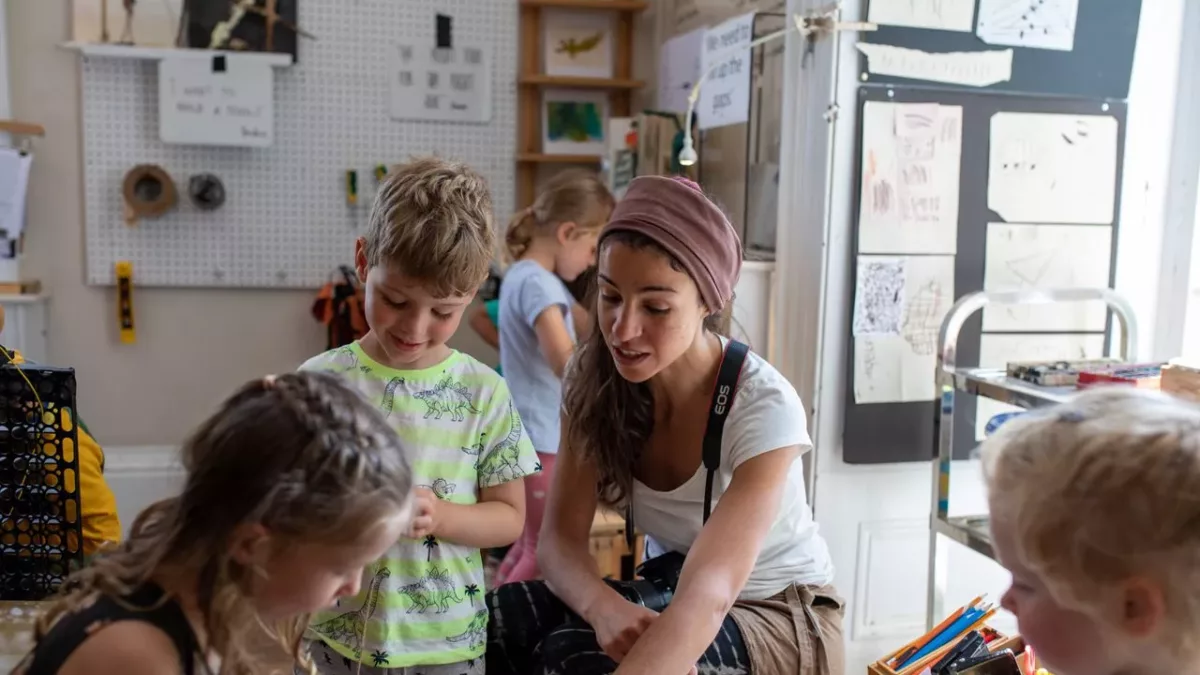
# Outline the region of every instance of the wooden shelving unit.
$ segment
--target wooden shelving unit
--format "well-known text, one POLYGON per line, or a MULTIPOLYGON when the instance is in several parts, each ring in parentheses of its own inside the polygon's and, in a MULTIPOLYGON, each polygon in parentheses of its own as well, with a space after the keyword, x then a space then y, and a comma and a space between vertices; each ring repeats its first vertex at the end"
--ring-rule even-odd
POLYGON ((639 0, 519 0, 520 14, 520 55, 518 87, 518 127, 516 173, 516 206, 523 209, 534 200, 539 166, 546 164, 599 164, 602 158, 597 155, 567 155, 547 154, 542 151, 542 91, 547 88, 596 89, 609 91, 609 114, 614 117, 630 116, 633 91, 645 84, 632 78, 633 25, 636 14, 646 9, 649 3, 639 0), (612 78, 597 78, 548 75, 543 72, 542 55, 542 8, 586 10, 606 10, 615 13, 615 28, 613 44, 614 70, 612 78))

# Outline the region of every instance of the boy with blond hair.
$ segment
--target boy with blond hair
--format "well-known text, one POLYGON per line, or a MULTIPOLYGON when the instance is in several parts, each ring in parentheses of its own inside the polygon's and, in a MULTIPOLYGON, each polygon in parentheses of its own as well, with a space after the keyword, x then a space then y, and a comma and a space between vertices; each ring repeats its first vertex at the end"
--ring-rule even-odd
POLYGON ((355 268, 364 289, 368 332, 361 340, 310 359, 301 369, 337 371, 381 409, 401 437, 418 452, 412 459, 418 489, 411 531, 365 572, 360 593, 313 618, 310 628, 314 661, 322 674, 421 672, 425 675, 483 674, 488 614, 484 601, 484 577, 480 550, 512 544, 521 533, 524 517, 523 477, 537 472, 536 457, 502 379, 492 368, 445 345, 487 274, 494 250, 491 198, 484 179, 463 163, 422 157, 392 170, 378 192, 366 233, 356 241, 355 268))

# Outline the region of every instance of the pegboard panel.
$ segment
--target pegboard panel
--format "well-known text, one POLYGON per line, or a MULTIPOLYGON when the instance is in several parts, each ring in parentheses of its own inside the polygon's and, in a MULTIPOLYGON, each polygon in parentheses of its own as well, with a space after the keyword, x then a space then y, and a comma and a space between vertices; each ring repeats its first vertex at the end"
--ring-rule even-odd
POLYGON ((325 283, 338 264, 350 263, 354 239, 366 223, 375 189, 373 166, 400 162, 410 156, 431 153, 464 160, 489 179, 498 223, 506 223, 513 209, 517 57, 517 4, 510 0, 302 0, 299 23, 319 39, 302 41, 297 65, 274 69, 275 143, 267 149, 166 145, 159 140, 157 61, 85 56, 82 67, 87 279, 92 285, 113 285, 115 261, 132 261, 136 286, 313 288, 325 283), (492 112, 489 124, 392 120, 388 108, 388 51, 408 41, 434 41, 436 13, 453 16, 453 46, 480 46, 489 50, 492 74, 492 112), (227 202, 215 212, 199 211, 181 193, 178 205, 163 217, 126 226, 120 188, 126 171, 140 163, 160 164, 182 190, 191 174, 215 173, 226 186, 227 202), (359 205, 346 205, 345 171, 358 170, 359 205))

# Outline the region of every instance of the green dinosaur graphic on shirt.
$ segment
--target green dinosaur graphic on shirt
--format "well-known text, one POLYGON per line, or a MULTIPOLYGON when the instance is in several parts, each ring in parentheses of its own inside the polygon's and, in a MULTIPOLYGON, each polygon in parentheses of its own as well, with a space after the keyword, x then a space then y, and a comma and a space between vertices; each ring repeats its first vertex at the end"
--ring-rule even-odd
POLYGON ((454 636, 446 637, 447 641, 452 643, 467 642, 470 648, 475 649, 483 646, 486 642, 488 618, 488 610, 478 610, 468 626, 465 632, 454 636))
POLYGON ((313 631, 350 647, 356 655, 360 655, 367 622, 375 613, 379 598, 381 585, 391 574, 389 569, 385 567, 377 571, 373 578, 364 603, 358 610, 347 612, 333 617, 312 626, 313 631))
POLYGON ((426 576, 414 583, 401 587, 398 591, 411 601, 413 605, 409 608, 408 613, 424 613, 427 609, 436 608, 439 614, 446 613, 449 609, 451 603, 459 604, 465 599, 457 593, 457 589, 453 580, 447 570, 434 566, 429 571, 426 576))
POLYGON ((455 382, 450 376, 446 376, 434 388, 418 392, 414 396, 425 403, 427 407, 424 419, 432 417, 440 420, 444 414, 449 413, 452 421, 459 422, 464 421, 467 413, 477 414, 481 412, 473 405, 468 387, 460 382, 455 382))
POLYGON ((405 382, 404 378, 396 377, 392 377, 388 382, 385 388, 380 408, 385 418, 389 417, 393 410, 394 406, 395 393, 399 386, 403 385, 405 382))
POLYGON ((473 447, 462 447, 463 452, 476 457, 476 470, 482 485, 495 484, 523 478, 527 474, 519 465, 520 453, 519 442, 522 436, 523 428, 520 418, 510 401, 509 406, 511 425, 508 435, 489 450, 486 446, 486 434, 481 433, 479 441, 473 447))
POLYGON ((345 373, 356 370, 363 373, 369 373, 370 369, 368 366, 361 364, 358 355, 351 346, 347 345, 338 349, 336 353, 337 357, 346 359, 350 364, 338 371, 340 373, 345 373))

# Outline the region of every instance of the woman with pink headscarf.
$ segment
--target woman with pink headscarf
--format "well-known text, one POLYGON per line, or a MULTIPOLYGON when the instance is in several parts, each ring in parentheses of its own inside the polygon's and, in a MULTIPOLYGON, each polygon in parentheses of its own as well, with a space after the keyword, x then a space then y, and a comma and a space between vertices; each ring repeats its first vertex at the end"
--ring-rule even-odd
POLYGON ((595 332, 578 351, 565 381, 561 446, 538 552, 546 581, 504 585, 489 595, 488 675, 568 674, 679 675, 694 671, 739 675, 839 675, 843 674, 842 603, 831 586, 833 567, 806 500, 801 454, 811 449, 804 408, 793 386, 767 362, 724 334, 742 259, 741 243, 724 214, 690 180, 643 176, 634 180, 599 237, 595 332), (647 536, 647 557, 639 582, 615 582, 602 579, 588 548, 590 529, 597 505, 618 509, 647 536))

